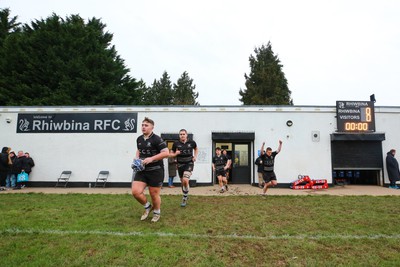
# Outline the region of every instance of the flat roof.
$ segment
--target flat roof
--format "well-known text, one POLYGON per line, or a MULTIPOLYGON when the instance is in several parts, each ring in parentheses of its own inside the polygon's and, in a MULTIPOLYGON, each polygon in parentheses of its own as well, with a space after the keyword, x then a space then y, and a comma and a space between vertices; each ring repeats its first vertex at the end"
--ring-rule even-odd
MULTIPOLYGON (((336 113, 336 106, 299 106, 295 105, 291 106, 290 105, 274 106, 244 106, 240 105, 232 106, 206 106, 208 105, 200 106, 138 106, 101 105, 97 106, 0 106, 0 112, 5 113, 24 113, 59 112, 127 112, 206 112, 296 112, 303 113, 301 112, 314 113, 312 112, 321 113, 336 113)), ((400 113, 400 106, 375 106, 375 113, 400 113)))

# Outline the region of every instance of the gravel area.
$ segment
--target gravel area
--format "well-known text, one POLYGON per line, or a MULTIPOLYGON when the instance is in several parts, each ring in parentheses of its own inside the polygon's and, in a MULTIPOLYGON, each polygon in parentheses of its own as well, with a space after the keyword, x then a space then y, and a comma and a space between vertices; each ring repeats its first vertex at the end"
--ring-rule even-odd
MULTIPOLYGON (((270 188, 267 193, 269 195, 337 195, 341 196, 350 195, 367 195, 380 196, 393 195, 400 196, 400 190, 390 189, 386 187, 376 186, 348 185, 344 186, 336 186, 325 189, 319 189, 313 190, 309 189, 299 190, 295 190, 288 188, 270 188)), ((17 190, 10 190, 0 191, 0 194, 19 193, 34 193, 57 194, 82 193, 83 194, 131 194, 130 188, 59 188, 46 188, 30 187, 17 190)), ((217 185, 213 186, 198 186, 190 188, 190 195, 218 195, 222 196, 241 195, 259 195, 263 192, 260 188, 249 185, 229 185, 229 191, 221 194, 217 185)), ((179 187, 172 188, 164 187, 161 192, 162 195, 178 195, 182 194, 179 187)))

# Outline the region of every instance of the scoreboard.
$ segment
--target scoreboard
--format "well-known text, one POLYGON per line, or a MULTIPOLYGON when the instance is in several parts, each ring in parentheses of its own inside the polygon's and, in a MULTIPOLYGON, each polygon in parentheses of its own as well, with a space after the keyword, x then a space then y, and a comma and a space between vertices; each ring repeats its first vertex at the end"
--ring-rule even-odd
POLYGON ((375 132, 375 124, 374 101, 336 101, 337 123, 337 132, 375 132))

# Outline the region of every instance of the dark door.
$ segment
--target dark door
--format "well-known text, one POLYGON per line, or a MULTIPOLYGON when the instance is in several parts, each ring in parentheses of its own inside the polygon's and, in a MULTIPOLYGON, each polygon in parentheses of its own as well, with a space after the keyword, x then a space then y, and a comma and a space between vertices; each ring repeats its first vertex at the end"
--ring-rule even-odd
POLYGON ((233 143, 232 150, 232 163, 231 184, 251 184, 251 166, 250 143, 233 143))

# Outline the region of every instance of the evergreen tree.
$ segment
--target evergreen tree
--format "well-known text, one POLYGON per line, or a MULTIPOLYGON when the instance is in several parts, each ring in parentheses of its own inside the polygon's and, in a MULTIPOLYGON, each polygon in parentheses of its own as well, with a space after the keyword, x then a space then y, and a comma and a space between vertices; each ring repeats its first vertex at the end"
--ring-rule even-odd
POLYGON ((174 94, 172 87, 172 82, 171 84, 170 78, 167 72, 165 70, 163 74, 159 81, 155 80, 151 86, 151 87, 147 88, 147 89, 145 93, 143 104, 148 105, 172 105, 173 98, 174 94))
POLYGON ((112 34, 104 31, 106 25, 96 18, 89 19, 87 23, 78 15, 71 15, 64 20, 55 14, 47 18, 34 21, 30 24, 23 24, 19 33, 7 35, 0 50, 3 57, 0 63, 0 105, 105 105, 140 104, 143 92, 138 89, 139 83, 133 78, 128 75, 129 69, 125 68, 124 61, 117 53, 115 47, 111 45, 112 34))
POLYGON ((267 46, 262 45, 261 47, 254 50, 255 56, 251 55, 249 58, 250 66, 250 75, 245 74, 245 83, 246 89, 240 89, 239 93, 241 97, 240 100, 244 105, 292 105, 291 92, 288 88, 287 81, 282 70, 282 66, 277 56, 275 56, 270 42, 268 42, 267 46))
POLYGON ((157 92, 157 86, 158 82, 155 78, 151 86, 149 87, 145 86, 145 91, 143 99, 143 105, 157 105, 157 97, 158 99, 157 92))
POLYGON ((174 99, 173 101, 174 105, 199 105, 199 103, 195 101, 197 100, 199 94, 194 91, 196 86, 194 85, 193 84, 193 79, 191 79, 186 71, 185 71, 177 81, 177 83, 173 85, 174 91, 174 99))
POLYGON ((160 105, 172 105, 172 103, 174 96, 174 92, 172 86, 172 82, 171 84, 170 78, 167 72, 165 71, 162 76, 158 83, 159 98, 158 103, 160 105))
MULTIPOLYGON (((10 10, 8 9, 0 9, 0 84, 2 79, 1 74, 3 73, 1 70, 3 68, 7 68, 5 59, 7 55, 5 54, 4 47, 5 40, 11 35, 18 33, 20 29, 19 27, 20 23, 17 23, 17 18, 16 16, 11 18, 10 15, 10 10)), ((0 103, 2 102, 1 100, 7 98, 7 92, 0 87, 0 103)))
POLYGON ((0 47, 3 43, 3 42, 9 34, 16 32, 20 31, 19 30, 20 23, 17 22, 17 16, 10 18, 10 11, 7 7, 6 9, 0 9, 0 47))
POLYGON ((137 102, 138 105, 143 105, 145 100, 145 96, 147 89, 147 87, 145 83, 141 78, 138 83, 138 88, 136 90, 138 96, 140 96, 140 97, 137 102))

